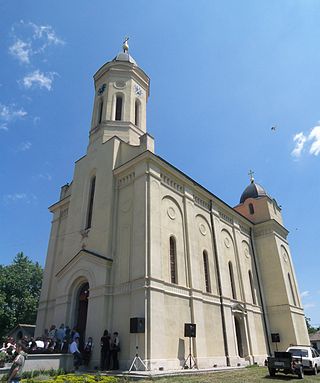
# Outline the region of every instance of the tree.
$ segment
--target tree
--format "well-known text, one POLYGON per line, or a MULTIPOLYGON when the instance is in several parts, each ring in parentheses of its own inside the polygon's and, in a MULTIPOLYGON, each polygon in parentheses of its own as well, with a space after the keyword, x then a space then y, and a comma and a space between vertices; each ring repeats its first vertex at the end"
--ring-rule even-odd
POLYGON ((318 327, 313 327, 310 322, 311 322, 311 319, 309 317, 305 317, 307 328, 309 334, 313 334, 320 330, 320 327, 316 328, 318 327))
POLYGON ((15 327, 18 323, 31 324, 35 324, 43 274, 43 270, 38 262, 34 263, 26 256, 21 252, 16 255, 11 265, 6 266, 0 265, 0 339, 11 329, 15 327))

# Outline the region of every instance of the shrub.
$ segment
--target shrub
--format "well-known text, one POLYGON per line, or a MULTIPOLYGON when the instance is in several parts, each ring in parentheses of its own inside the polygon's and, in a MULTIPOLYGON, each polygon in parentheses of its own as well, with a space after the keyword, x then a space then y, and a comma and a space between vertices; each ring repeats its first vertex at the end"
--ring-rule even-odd
POLYGON ((115 383, 119 382, 118 378, 107 376, 95 375, 83 374, 85 375, 68 374, 63 375, 59 375, 52 379, 49 378, 45 380, 41 379, 37 379, 34 374, 33 377, 29 377, 21 380, 21 383, 49 383, 47 382, 54 383, 98 383, 96 382, 103 383, 115 383))
POLYGON ((27 379, 31 379, 40 375, 44 376, 48 376, 53 377, 64 374, 65 372, 62 368, 55 370, 54 369, 46 370, 40 370, 24 371, 22 374, 22 380, 27 379))

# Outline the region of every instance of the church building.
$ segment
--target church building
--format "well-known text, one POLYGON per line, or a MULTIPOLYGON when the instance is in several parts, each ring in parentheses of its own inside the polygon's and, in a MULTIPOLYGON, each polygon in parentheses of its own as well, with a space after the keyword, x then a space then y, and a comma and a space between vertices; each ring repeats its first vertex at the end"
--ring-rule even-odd
POLYGON ((153 370, 181 369, 189 353, 189 338, 185 336, 185 323, 196 324, 196 336, 191 338, 193 356, 199 368, 263 363, 267 355, 277 349, 284 350, 291 344, 310 344, 292 259, 279 205, 252 177, 237 206, 232 207, 155 153, 153 137, 148 134, 146 120, 150 80, 129 53, 127 40, 122 51, 111 61, 104 64, 94 75, 94 87, 95 91, 89 141, 86 154, 75 162, 73 181, 61 187, 60 199, 49 208, 53 218, 36 325, 36 335, 40 335, 53 324, 58 326, 62 323, 77 327, 83 339, 92 336, 95 344, 91 362, 91 368, 100 365, 100 339, 104 330, 119 332, 121 350, 119 354, 120 368, 128 369, 137 351, 147 367, 153 370))

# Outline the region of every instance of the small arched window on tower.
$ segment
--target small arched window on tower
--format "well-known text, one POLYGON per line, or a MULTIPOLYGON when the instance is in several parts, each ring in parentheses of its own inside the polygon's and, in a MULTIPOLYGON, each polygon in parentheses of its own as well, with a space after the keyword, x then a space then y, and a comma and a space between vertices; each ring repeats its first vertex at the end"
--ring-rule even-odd
POLYGON ((208 255, 207 251, 204 250, 203 253, 203 258, 204 272, 205 282, 206 292, 211 293, 210 278, 209 272, 208 255))
POLYGON ((136 126, 140 126, 140 101, 137 99, 136 98, 135 105, 135 124, 136 126))
POLYGON ((231 286, 232 296, 233 299, 237 299, 236 294, 235 282, 234 278, 233 267, 231 261, 228 264, 229 272, 230 282, 231 286))
POLYGON ((176 241, 174 237, 172 236, 171 236, 169 241, 170 253, 170 273, 171 283, 177 283, 177 279, 176 260, 176 241))
POLYGON ((103 105, 103 99, 101 98, 99 102, 98 113, 98 123, 99 125, 102 121, 103 105))
POLYGON ((256 306, 256 299, 253 280, 252 274, 250 269, 248 272, 250 285, 251 291, 253 305, 254 303, 256 306))
POLYGON ((117 95, 116 98, 115 118, 115 120, 120 121, 122 120, 122 113, 123 97, 121 95, 117 95))
POLYGON ((254 213, 254 207, 252 203, 251 203, 247 206, 249 206, 249 211, 252 216, 254 213))
POLYGON ((296 301, 294 292, 292 283, 290 273, 288 273, 288 279, 291 292, 293 303, 295 307, 296 305, 296 301))
POLYGON ((96 177, 94 176, 93 176, 90 183, 89 197, 88 204, 87 216, 86 225, 86 229, 87 229, 91 228, 93 211, 93 206, 95 190, 96 177))

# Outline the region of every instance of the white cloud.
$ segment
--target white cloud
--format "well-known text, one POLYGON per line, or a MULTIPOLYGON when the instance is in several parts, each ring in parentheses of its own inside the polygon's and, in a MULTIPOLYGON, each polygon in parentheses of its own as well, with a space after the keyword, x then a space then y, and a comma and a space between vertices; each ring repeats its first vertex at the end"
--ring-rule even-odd
POLYGON ((7 131, 8 131, 8 128, 6 123, 2 123, 1 125, 0 123, 0 130, 7 131))
POLYGON ((42 39, 46 41, 44 48, 48 45, 52 45, 50 44, 57 45, 61 45, 65 44, 65 42, 57 36, 52 26, 48 25, 37 25, 29 21, 29 25, 33 28, 34 32, 33 37, 35 39, 42 39))
POLYGON ((13 104, 9 105, 5 105, 0 103, 0 130, 7 131, 9 130, 8 125, 13 121, 24 117, 27 116, 27 112, 22 108, 18 108, 13 104))
POLYGON ((17 39, 12 46, 9 47, 9 52, 15 57, 22 63, 27 63, 27 65, 30 61, 30 56, 32 52, 31 44, 25 42, 20 39, 17 39))
POLYGON ((24 86, 28 89, 32 87, 45 88, 50 91, 51 90, 54 77, 54 76, 58 74, 54 72, 50 72, 46 74, 43 73, 38 70, 35 70, 35 71, 25 76, 22 81, 24 86))
POLYGON ((304 132, 299 132, 301 133, 298 133, 294 136, 293 141, 296 142, 295 147, 291 153, 292 156, 298 158, 301 156, 302 151, 304 147, 305 141, 306 143, 307 137, 302 133, 304 132))
POLYGON ((37 197, 33 194, 27 194, 23 192, 21 193, 16 193, 3 195, 3 201, 5 205, 9 205, 9 204, 21 202, 29 204, 34 203, 37 201, 37 197))
POLYGON ((300 157, 306 144, 310 144, 310 146, 308 152, 309 154, 317 156, 320 154, 320 122, 317 123, 319 124, 312 128, 311 132, 307 135, 302 132, 298 133, 294 135, 293 140, 296 144, 295 143, 295 147, 291 153, 292 157, 298 158, 300 157))
POLYGON ((16 109, 16 108, 14 104, 10 105, 5 105, 0 103, 0 120, 7 122, 11 121, 17 118, 21 118, 26 116, 27 114, 28 113, 22 109, 24 108, 16 109))
POLYGON ((22 142, 19 146, 18 150, 16 151, 26 151, 30 149, 32 145, 32 143, 27 141, 28 142, 22 142))
POLYGON ((37 177, 38 179, 47 180, 45 181, 50 181, 52 180, 52 176, 48 173, 43 173, 45 174, 38 174, 37 177))
POLYGON ((9 201, 25 200, 27 197, 28 196, 24 193, 16 193, 12 194, 8 194, 4 196, 4 200, 5 199, 9 201))
POLYGON ((317 156, 320 152, 320 126, 318 125, 313 128, 308 137, 308 140, 313 141, 310 148, 309 153, 314 155, 317 156))
POLYGON ((33 118, 33 122, 35 126, 36 125, 40 122, 40 118, 41 117, 37 116, 33 118))
POLYGON ((300 294, 301 298, 302 298, 306 297, 310 295, 310 291, 304 291, 300 294))
POLYGON ((316 307, 316 304, 314 303, 305 303, 307 304, 303 304, 304 309, 316 307))
POLYGON ((22 64, 29 64, 32 56, 43 53, 46 49, 48 47, 52 45, 64 45, 65 43, 62 39, 57 36, 52 26, 48 25, 38 25, 34 23, 30 22, 25 22, 21 19, 20 23, 17 23, 12 26, 12 31, 14 42, 9 48, 9 53, 19 60, 22 64))

